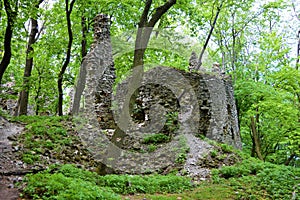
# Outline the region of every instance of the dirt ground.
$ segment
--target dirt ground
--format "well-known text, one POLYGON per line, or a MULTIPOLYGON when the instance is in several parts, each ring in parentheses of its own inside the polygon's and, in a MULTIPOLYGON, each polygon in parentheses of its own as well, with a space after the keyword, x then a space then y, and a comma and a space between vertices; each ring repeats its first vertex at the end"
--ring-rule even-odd
POLYGON ((0 116, 0 200, 11 200, 22 199, 19 196, 20 192, 15 186, 16 183, 22 181, 27 167, 22 161, 17 158, 17 153, 20 147, 13 147, 13 142, 16 138, 16 136, 22 132, 24 128, 24 125, 16 123, 12 123, 0 116))

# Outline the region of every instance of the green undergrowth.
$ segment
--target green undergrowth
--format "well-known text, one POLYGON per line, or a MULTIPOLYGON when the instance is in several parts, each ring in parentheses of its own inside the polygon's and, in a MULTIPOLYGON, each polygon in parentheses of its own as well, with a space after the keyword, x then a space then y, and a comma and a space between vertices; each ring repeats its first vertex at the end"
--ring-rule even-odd
MULTIPOLYGON (((224 166, 220 168, 212 170, 212 175, 211 180, 203 181, 195 187, 192 184, 190 179, 186 177, 181 177, 174 175, 113 175, 101 176, 95 173, 80 169, 68 164, 56 167, 50 165, 48 170, 35 174, 26 176, 26 182, 23 194, 27 199, 121 199, 178 199, 258 199, 300 199, 300 169, 296 168, 273 164, 255 159, 250 157, 246 154, 227 145, 204 139, 216 148, 209 153, 211 160, 225 163, 224 160, 228 159, 226 155, 234 154, 238 159, 236 164, 232 166, 224 166)), ((25 116, 11 119, 27 124, 24 133, 19 136, 18 140, 24 145, 23 158, 24 162, 29 163, 35 163, 39 161, 40 155, 51 157, 52 154, 62 154, 68 146, 70 152, 74 151, 72 144, 78 139, 72 132, 67 124, 69 123, 68 118, 54 117, 29 117, 25 116)), ((168 139, 162 134, 156 134, 145 138, 144 142, 150 145, 156 145, 168 139)), ((177 163, 184 163, 188 147, 184 145, 187 142, 181 139, 182 148, 176 159, 177 163)))
POLYGON ((145 136, 143 139, 143 143, 146 144, 156 144, 168 142, 170 141, 170 136, 164 135, 166 134, 159 133, 158 134, 154 134, 145 136))
POLYGON ((40 159, 40 155, 42 155, 48 152, 49 155, 52 152, 61 152, 64 147, 71 144, 77 139, 68 133, 65 123, 67 123, 67 117, 60 117, 38 116, 20 116, 22 117, 17 117, 13 120, 24 122, 23 123, 27 124, 25 127, 25 132, 19 136, 18 141, 23 146, 24 150, 22 153, 22 158, 25 163, 32 164, 40 159))
POLYGON ((289 167, 276 165, 269 163, 265 163, 253 158, 249 158, 234 166, 225 166, 220 169, 212 171, 212 179, 207 181, 203 181, 196 185, 192 183, 190 179, 186 177, 177 176, 173 174, 165 175, 111 175, 101 176, 96 173, 77 168, 74 165, 68 164, 56 167, 52 166, 46 171, 35 174, 27 175, 25 179, 26 185, 22 196, 31 199, 128 199, 132 200, 139 199, 158 199, 162 200, 166 199, 170 200, 185 199, 189 200, 194 199, 258 199, 300 199, 299 192, 300 194, 300 169, 289 167))
POLYGON ((214 184, 210 182, 203 182, 200 184, 192 190, 174 194, 146 194, 128 195, 124 196, 123 200, 146 200, 144 199, 151 200, 223 200, 236 199, 236 194, 233 188, 224 183, 222 184, 214 184))
POLYGON ((240 163, 233 166, 225 166, 220 169, 211 171, 213 175, 212 178, 215 183, 222 183, 227 182, 237 193, 239 199, 300 199, 300 169, 287 166, 279 165, 272 164, 267 162, 263 162, 254 158, 249 158, 244 160, 240 163))
POLYGON ((189 178, 172 175, 111 175, 101 176, 96 173, 77 168, 73 165, 67 164, 60 167, 50 167, 49 170, 35 174, 28 174, 25 179, 26 185, 21 196, 31 199, 75 199, 86 199, 90 200, 95 199, 121 199, 121 195, 125 195, 139 193, 145 193, 149 194, 160 193, 176 193, 191 189, 193 187, 189 178))
POLYGON ((241 162, 233 166, 225 166, 219 169, 212 170, 212 176, 211 180, 201 182, 191 191, 178 194, 171 194, 139 195, 128 196, 124 199, 137 200, 145 199, 158 200, 176 200, 180 199, 185 200, 190 200, 194 199, 203 200, 207 199, 222 200, 232 199, 249 200, 266 200, 264 199, 296 200, 300 200, 300 169, 296 168, 272 164, 267 162, 263 162, 254 158, 247 157, 241 162))

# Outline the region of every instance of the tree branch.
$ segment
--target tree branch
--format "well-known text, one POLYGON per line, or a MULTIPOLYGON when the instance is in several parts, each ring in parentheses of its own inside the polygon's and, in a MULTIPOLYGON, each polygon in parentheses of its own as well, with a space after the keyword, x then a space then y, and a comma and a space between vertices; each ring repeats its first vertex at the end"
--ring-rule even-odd
POLYGON ((176 2, 176 0, 170 0, 167 2, 162 6, 158 7, 147 25, 149 27, 154 27, 154 26, 164 13, 166 13, 176 2))
POLYGON ((137 27, 141 28, 144 27, 146 23, 148 20, 148 15, 151 7, 152 1, 153 0, 147 0, 145 4, 145 7, 140 19, 140 22, 138 24, 139 26, 137 27))

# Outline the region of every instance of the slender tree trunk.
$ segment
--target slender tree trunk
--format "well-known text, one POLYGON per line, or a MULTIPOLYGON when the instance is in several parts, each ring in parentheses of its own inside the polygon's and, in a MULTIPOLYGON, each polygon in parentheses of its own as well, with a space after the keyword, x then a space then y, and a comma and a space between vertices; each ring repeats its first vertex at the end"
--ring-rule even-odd
POLYGON ((255 142, 253 137, 251 133, 251 130, 250 133, 252 142, 251 155, 251 157, 255 157, 256 152, 255 149, 255 142))
POLYGON ((211 28, 207 37, 204 45, 200 53, 200 55, 198 61, 198 65, 196 69, 196 70, 200 70, 199 69, 202 65, 202 61, 204 53, 208 45, 208 43, 211 37, 217 21, 219 15, 222 7, 223 1, 220 6, 217 7, 217 10, 213 23, 211 24, 211 28))
POLYGON ((300 66, 299 61, 300 57, 299 59, 300 55, 300 31, 299 29, 297 36, 298 40, 297 48, 297 52, 296 67, 297 71, 299 68, 299 64, 300 66))
POLYGON ((70 61, 71 54, 71 50, 73 39, 73 35, 71 27, 71 17, 70 19, 71 14, 75 1, 76 0, 72 0, 69 8, 69 0, 65 0, 66 7, 65 8, 67 22, 68 34, 69 38, 66 56, 65 62, 64 62, 62 67, 58 76, 57 87, 58 85, 58 115, 61 116, 63 115, 63 77, 68 65, 70 61))
POLYGON ((236 54, 235 48, 236 44, 236 35, 234 26, 235 24, 235 15, 236 14, 232 13, 232 24, 233 24, 231 28, 232 40, 232 48, 231 63, 231 70, 234 71, 235 71, 235 68, 236 54))
POLYGON ((147 0, 145 4, 145 7, 139 22, 138 27, 137 35, 135 43, 134 62, 133 67, 142 66, 143 66, 143 60, 144 54, 150 39, 150 37, 154 27, 159 20, 176 2, 176 0, 169 0, 163 5, 157 8, 155 12, 152 16, 150 20, 148 20, 148 17, 152 2, 152 0, 147 0))
POLYGON ((155 9, 155 12, 151 15, 151 19, 149 19, 149 14, 152 3, 152 0, 146 0, 144 9, 139 22, 135 44, 134 58, 133 65, 133 72, 132 77, 133 77, 128 86, 128 94, 134 94, 130 96, 127 95, 124 103, 130 106, 125 106, 121 115, 123 115, 122 118, 126 118, 130 117, 128 115, 132 109, 132 107, 137 96, 136 90, 140 85, 143 79, 144 69, 144 55, 150 39, 150 37, 154 27, 159 20, 176 2, 176 0, 169 0, 163 5, 155 9))
POLYGON ((86 40, 87 31, 86 20, 85 16, 82 16, 81 19, 81 28, 82 34, 81 47, 81 51, 82 61, 85 56, 86 56, 87 52, 87 38, 86 40))
POLYGON ((254 117, 252 115, 251 119, 251 123, 250 125, 252 133, 254 143, 255 147, 255 151, 257 155, 260 160, 263 160, 263 157, 261 153, 261 148, 260 144, 259 137, 256 124, 254 117))
POLYGON ((7 24, 4 39, 4 55, 0 63, 0 84, 1 86, 3 76, 10 62, 12 53, 11 50, 11 42, 13 34, 13 29, 15 22, 17 14, 17 8, 18 3, 17 1, 15 7, 16 5, 14 12, 12 9, 9 0, 4 0, 4 5, 7 17, 7 24))
MULTIPOLYGON (((29 78, 31 77, 31 73, 33 66, 33 56, 34 50, 32 46, 36 41, 38 39, 36 38, 38 31, 38 24, 37 17, 32 17, 30 18, 31 28, 30 33, 27 45, 26 58, 23 80, 23 89, 20 93, 18 106, 17 107, 17 111, 16 111, 18 115, 27 115, 28 106, 29 94, 30 87, 29 78)), ((40 4, 44 1, 42 0, 41 0, 35 5, 35 9, 38 9, 40 4)))
POLYGON ((27 46, 26 59, 25 67, 24 71, 23 84, 23 89, 20 93, 20 99, 18 107, 19 115, 27 115, 28 102, 29 96, 29 91, 30 87, 29 80, 33 66, 33 58, 32 53, 33 55, 34 50, 32 46, 35 42, 35 38, 38 31, 38 23, 36 19, 31 18, 30 20, 31 24, 31 29, 27 46))

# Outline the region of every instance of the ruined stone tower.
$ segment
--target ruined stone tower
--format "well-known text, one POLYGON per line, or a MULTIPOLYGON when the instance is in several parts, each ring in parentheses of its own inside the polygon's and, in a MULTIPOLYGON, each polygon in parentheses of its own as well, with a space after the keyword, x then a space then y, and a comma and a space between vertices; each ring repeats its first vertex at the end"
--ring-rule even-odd
MULTIPOLYGON (((112 55, 112 51, 110 35, 110 20, 107 15, 103 14, 98 14, 94 19, 94 41, 91 46, 91 50, 84 59, 81 66, 74 100, 72 112, 75 114, 79 112, 81 107, 88 106, 92 105, 84 105, 85 99, 86 97, 92 98, 96 95, 96 103, 97 107, 95 109, 99 117, 99 122, 106 125, 111 122, 114 125, 111 110, 110 112, 111 105, 112 87, 114 83, 115 77, 115 70, 112 55), (97 82, 97 87, 95 91, 87 89, 89 85, 94 83, 97 82), (91 76, 87 76, 87 72, 91 74, 91 76), (87 78, 92 78, 92 80, 87 80, 87 78)), ((90 88, 93 88, 93 85, 90 85, 90 88)), ((106 127, 105 125, 100 127, 106 127)), ((112 128, 111 126, 106 128, 112 128)))
MULTIPOLYGON (((97 158, 116 171, 124 173, 146 173, 160 171, 174 165, 176 158, 181 154, 182 144, 181 138, 175 134, 170 137, 171 142, 165 143, 153 152, 147 150, 148 146, 144 144, 143 138, 134 138, 132 132, 124 131, 117 126, 113 111, 114 103, 113 98, 113 86, 115 79, 115 72, 110 35, 110 20, 105 14, 100 14, 95 17, 94 26, 94 41, 90 51, 84 59, 81 65, 72 111, 74 115, 84 113, 82 122, 79 126, 83 127, 81 133, 84 143, 88 143, 90 149, 96 153, 97 158), (113 130, 111 134, 107 134, 108 130, 113 130), (146 151, 146 154, 140 153, 146 151)), ((159 66, 156 71, 149 70, 145 75, 136 99, 136 108, 135 113, 138 117, 137 124, 141 127, 150 120, 157 120, 156 116, 151 119, 150 115, 151 105, 155 103, 172 111, 170 113, 178 113, 175 117, 181 116, 183 120, 189 112, 189 108, 194 108, 198 116, 194 116, 192 112, 187 118, 194 118, 197 120, 186 120, 183 133, 188 135, 187 142, 190 148, 190 152, 186 161, 188 164, 187 171, 201 157, 203 153, 201 144, 205 142, 200 139, 202 135, 213 140, 231 145, 237 148, 241 148, 241 141, 239 131, 231 78, 214 74, 187 72, 159 66), (172 82, 172 86, 176 90, 171 90, 158 84, 147 84, 147 79, 151 79, 150 76, 162 79, 161 83, 172 82), (187 104, 189 97, 184 89, 187 84, 194 95, 190 105, 187 104), (183 82, 175 82, 174 74, 180 75, 184 80, 183 82), (164 79, 162 71, 165 71, 171 79, 164 79), (196 129, 189 129, 190 126, 196 127, 196 129), (183 90, 178 89, 180 83, 183 90)), ((131 77, 118 84, 117 88, 122 88, 126 90, 131 77)), ((117 96, 121 101, 114 109, 122 109, 122 96, 126 93, 122 93, 117 96)), ((163 128, 161 133, 166 134, 172 129, 166 129, 163 128)), ((207 148, 209 144, 205 144, 207 148)))

